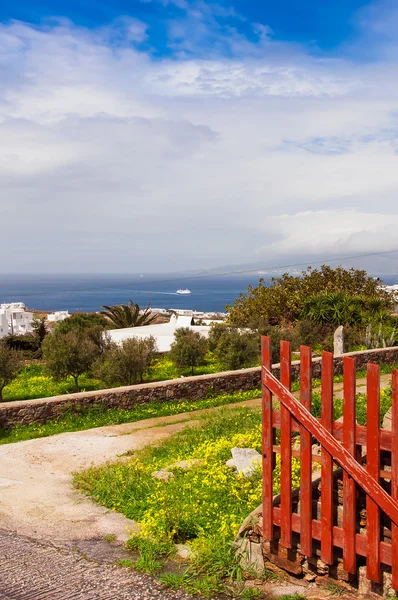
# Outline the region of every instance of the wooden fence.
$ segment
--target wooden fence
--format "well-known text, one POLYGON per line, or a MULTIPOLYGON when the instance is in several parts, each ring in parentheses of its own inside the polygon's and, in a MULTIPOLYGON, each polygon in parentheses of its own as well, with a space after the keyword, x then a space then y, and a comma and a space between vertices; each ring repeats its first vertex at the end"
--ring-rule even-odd
POLYGON ((301 553, 309 558, 314 552, 314 541, 320 542, 321 560, 330 565, 335 563, 337 548, 343 555, 343 568, 348 573, 356 573, 359 557, 366 557, 366 574, 371 581, 381 582, 381 563, 392 566, 392 587, 398 591, 398 371, 392 372, 392 431, 380 430, 380 383, 379 366, 369 363, 367 367, 367 426, 359 426, 356 421, 356 377, 355 358, 344 357, 343 418, 335 422, 333 416, 333 355, 327 351, 322 354, 321 417, 316 419, 311 413, 312 388, 311 373, 311 349, 303 345, 300 350, 300 397, 298 401, 291 393, 291 348, 288 342, 282 341, 280 348, 280 381, 272 375, 271 342, 270 337, 262 337, 263 458, 263 539, 270 541, 274 540, 275 527, 279 527, 279 545, 286 549, 292 548, 292 534, 299 534, 301 553), (343 471, 342 524, 337 524, 333 493, 333 473, 340 466, 343 471), (313 514, 313 496, 312 473, 314 461, 321 462, 320 518, 313 514), (298 455, 300 462, 299 512, 292 511, 292 455, 298 455), (275 506, 273 500, 273 479, 276 453, 281 453, 280 504, 275 506), (366 496, 366 532, 358 527, 357 499, 360 488, 366 496), (383 522, 391 520, 391 541, 381 541, 381 516, 384 512, 383 522), (381 452, 390 456, 391 470, 383 470, 380 460, 381 452), (299 433, 300 449, 292 452, 292 438, 299 433), (320 456, 311 454, 314 439, 321 445, 320 456), (273 396, 280 401, 280 408, 276 410, 273 396), (275 435, 280 430, 280 439, 275 435))

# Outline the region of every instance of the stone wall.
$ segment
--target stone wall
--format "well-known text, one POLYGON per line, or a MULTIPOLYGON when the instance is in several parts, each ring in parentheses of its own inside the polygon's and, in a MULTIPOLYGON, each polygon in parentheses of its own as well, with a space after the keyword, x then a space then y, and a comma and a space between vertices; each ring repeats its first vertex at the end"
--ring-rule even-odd
MULTIPOLYGON (((130 408, 136 404, 144 404, 151 401, 166 402, 183 399, 196 400, 203 399, 209 393, 219 394, 241 390, 248 390, 260 385, 260 366, 249 369, 183 378, 173 380, 88 392, 84 392, 41 399, 8 402, 0 404, 0 427, 10 428, 18 424, 26 424, 34 422, 44 423, 46 420, 59 418, 69 408, 87 408, 96 404, 102 404, 110 408, 130 408)), ((356 357, 357 369, 364 368, 368 362, 374 362, 380 364, 391 364, 398 363, 398 346, 393 348, 379 349, 351 353, 344 355, 356 357)), ((334 357, 334 375, 342 374, 343 366, 343 356, 334 357)), ((321 373, 321 359, 316 357, 313 361, 313 378, 319 378, 321 373)), ((297 379, 299 375, 299 362, 295 361, 292 365, 292 377, 297 379)), ((273 373, 279 378, 279 363, 273 366, 273 373)))

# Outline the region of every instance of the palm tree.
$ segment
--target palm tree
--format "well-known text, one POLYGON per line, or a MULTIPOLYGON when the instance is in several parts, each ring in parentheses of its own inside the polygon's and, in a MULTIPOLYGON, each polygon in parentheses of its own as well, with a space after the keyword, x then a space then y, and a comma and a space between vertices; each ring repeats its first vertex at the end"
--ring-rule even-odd
POLYGON ((130 300, 127 305, 123 304, 115 306, 108 306, 104 305, 101 307, 105 310, 100 311, 100 314, 105 316, 116 328, 125 328, 149 325, 157 321, 157 314, 151 314, 149 302, 145 309, 142 312, 139 305, 130 300))

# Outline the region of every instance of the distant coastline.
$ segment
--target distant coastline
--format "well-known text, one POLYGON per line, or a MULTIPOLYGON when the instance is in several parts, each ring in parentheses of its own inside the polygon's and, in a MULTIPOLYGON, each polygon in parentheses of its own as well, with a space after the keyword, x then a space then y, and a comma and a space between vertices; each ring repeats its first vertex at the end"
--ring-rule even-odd
MULTIPOLYGON (((170 275, 170 282, 167 275, 142 275, 137 275, 58 275, 27 276, 7 275, 0 275, 0 303, 18 301, 24 302, 29 309, 50 312, 58 310, 67 310, 71 313, 78 312, 94 312, 100 310, 102 305, 111 305, 123 303, 131 299, 143 306, 149 302, 153 308, 169 308, 193 310, 208 312, 224 312, 226 304, 232 304, 240 293, 247 292, 247 285, 257 285, 261 276, 268 283, 271 276, 254 274, 188 279, 183 275, 180 280, 174 275, 170 275), (189 287, 191 295, 176 294, 176 289, 189 287)), ((398 283, 398 275, 380 275, 386 285, 398 283)))

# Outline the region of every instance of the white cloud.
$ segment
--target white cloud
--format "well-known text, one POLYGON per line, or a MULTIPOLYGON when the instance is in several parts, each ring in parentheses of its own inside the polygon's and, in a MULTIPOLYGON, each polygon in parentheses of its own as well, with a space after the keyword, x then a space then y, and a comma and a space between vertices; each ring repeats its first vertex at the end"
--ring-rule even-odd
MULTIPOLYGON (((108 271, 176 270, 248 262, 264 256, 275 264, 279 257, 326 254, 384 250, 396 244, 398 176, 398 85, 395 79, 396 63, 354 64, 346 60, 314 59, 292 45, 270 41, 268 29, 256 28, 265 39, 256 46, 232 31, 228 42, 244 50, 239 57, 224 58, 221 49, 209 58, 155 58, 137 47, 151 39, 145 22, 123 19, 108 28, 90 32, 67 22, 39 29, 17 22, 0 27, 0 74, 0 221, 7 224, 0 238, 0 255, 13 254, 13 270, 108 271)), ((204 36, 213 16, 202 18, 204 36)), ((186 42, 186 22, 181 31, 181 42, 186 42)))

